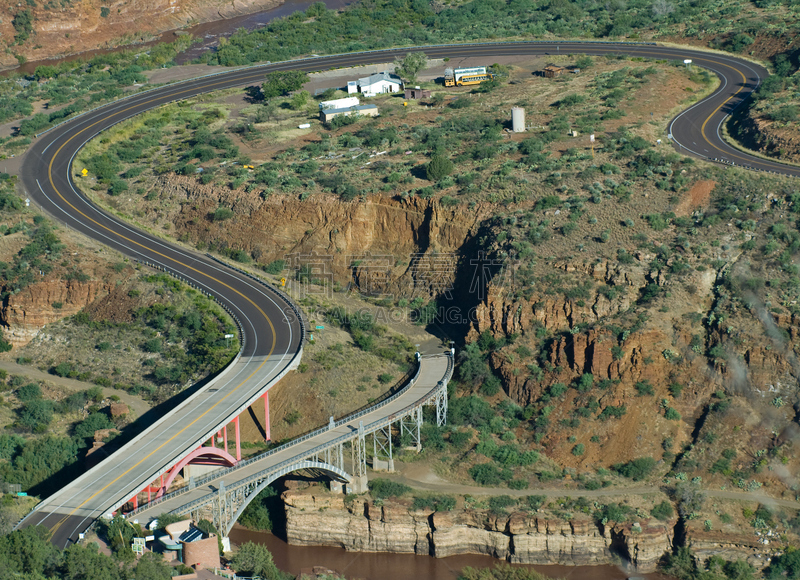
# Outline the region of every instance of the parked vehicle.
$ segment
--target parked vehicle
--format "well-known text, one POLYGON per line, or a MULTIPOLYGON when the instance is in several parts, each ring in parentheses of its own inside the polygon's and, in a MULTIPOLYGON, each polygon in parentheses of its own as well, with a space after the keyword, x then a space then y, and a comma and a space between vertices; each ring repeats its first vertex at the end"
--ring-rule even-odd
POLYGON ((493 80, 496 76, 486 71, 486 67, 472 67, 468 68, 459 68, 453 69, 449 68, 445 69, 444 83, 446 87, 472 85, 480 84, 485 81, 493 80))

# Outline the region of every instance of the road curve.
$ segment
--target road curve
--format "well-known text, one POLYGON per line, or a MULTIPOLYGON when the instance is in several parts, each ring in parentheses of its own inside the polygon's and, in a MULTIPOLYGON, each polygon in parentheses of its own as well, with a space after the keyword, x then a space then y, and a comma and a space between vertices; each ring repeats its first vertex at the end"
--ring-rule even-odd
POLYGON ((80 148, 102 131, 126 119, 164 104, 214 90, 260 83, 266 72, 294 69, 312 71, 389 61, 414 50, 423 50, 431 58, 481 57, 489 60, 499 56, 579 53, 594 55, 619 54, 649 58, 677 60, 692 59, 694 66, 706 67, 722 80, 714 94, 679 114, 669 125, 669 132, 679 148, 687 153, 800 177, 800 169, 746 155, 723 142, 718 131, 726 116, 742 103, 769 73, 761 66, 729 55, 644 44, 598 43, 545 43, 531 42, 420 47, 313 58, 245 68, 173 84, 130 96, 69 120, 39 137, 27 154, 20 173, 27 196, 58 221, 133 258, 157 266, 179 276, 215 296, 240 321, 243 344, 239 359, 212 385, 191 398, 171 415, 161 420, 120 451, 40 504, 20 525, 45 524, 54 531, 54 544, 64 547, 99 516, 116 508, 226 423, 262 393, 266 385, 296 363, 302 344, 303 329, 292 307, 265 286, 202 256, 154 237, 102 211, 80 194, 71 175, 72 162, 80 148))

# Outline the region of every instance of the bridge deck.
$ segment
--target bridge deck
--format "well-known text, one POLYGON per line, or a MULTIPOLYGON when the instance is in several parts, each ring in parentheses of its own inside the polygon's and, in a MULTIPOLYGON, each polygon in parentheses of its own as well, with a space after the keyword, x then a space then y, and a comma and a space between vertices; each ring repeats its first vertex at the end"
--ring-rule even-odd
POLYGON ((422 357, 420 364, 420 371, 416 382, 388 404, 292 446, 287 447, 260 460, 241 467, 222 470, 218 477, 178 496, 154 504, 149 509, 146 505, 131 517, 145 524, 160 514, 176 510, 187 504, 199 499, 218 490, 223 480, 226 488, 235 487, 236 483, 264 471, 288 462, 299 461, 309 456, 313 450, 322 446, 330 446, 342 436, 355 435, 358 431, 359 422, 363 422, 365 431, 369 432, 380 426, 393 422, 411 408, 418 406, 428 399, 431 393, 436 391, 437 385, 447 374, 449 356, 443 355, 422 357))

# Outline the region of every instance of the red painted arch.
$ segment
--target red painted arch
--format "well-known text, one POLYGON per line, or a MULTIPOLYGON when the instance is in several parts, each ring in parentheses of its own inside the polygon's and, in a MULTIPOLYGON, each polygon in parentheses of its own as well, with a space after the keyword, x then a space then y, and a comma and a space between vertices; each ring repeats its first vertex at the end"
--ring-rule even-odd
POLYGON ((163 485, 158 491, 157 498, 163 496, 170 486, 176 476, 187 464, 194 463, 201 463, 200 458, 204 458, 203 463, 227 467, 231 467, 237 463, 236 459, 226 451, 220 448, 210 447, 199 447, 186 456, 181 461, 171 468, 163 485))

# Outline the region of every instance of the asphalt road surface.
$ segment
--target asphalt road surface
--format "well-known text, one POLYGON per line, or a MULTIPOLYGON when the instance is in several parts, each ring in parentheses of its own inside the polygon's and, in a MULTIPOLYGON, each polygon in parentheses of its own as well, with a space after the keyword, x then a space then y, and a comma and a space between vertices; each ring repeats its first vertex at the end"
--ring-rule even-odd
POLYGON ((721 78, 720 86, 712 95, 678 115, 668 127, 676 148, 685 153, 767 171, 800 176, 800 169, 752 157, 724 143, 718 132, 723 120, 755 90, 768 73, 763 67, 732 55, 642 44, 564 42, 560 43, 512 43, 425 47, 314 58, 246 68, 173 84, 128 97, 68 121, 38 138, 27 155, 20 174, 28 197, 57 220, 137 260, 153 264, 172 272, 217 297, 240 321, 243 347, 240 359, 211 384, 109 458, 41 503, 20 525, 44 524, 53 530, 53 543, 62 547, 73 541, 94 519, 117 508, 218 430, 260 395, 269 383, 289 367, 301 347, 302 329, 292 308, 268 288, 199 254, 172 245, 135 228, 97 208, 77 191, 71 174, 73 158, 86 142, 116 123, 153 108, 210 91, 261 83, 266 72, 294 69, 314 71, 388 61, 421 49, 431 58, 475 56, 485 58, 508 55, 581 54, 597 55, 620 54, 649 58, 693 61, 693 65, 707 68, 721 78))

